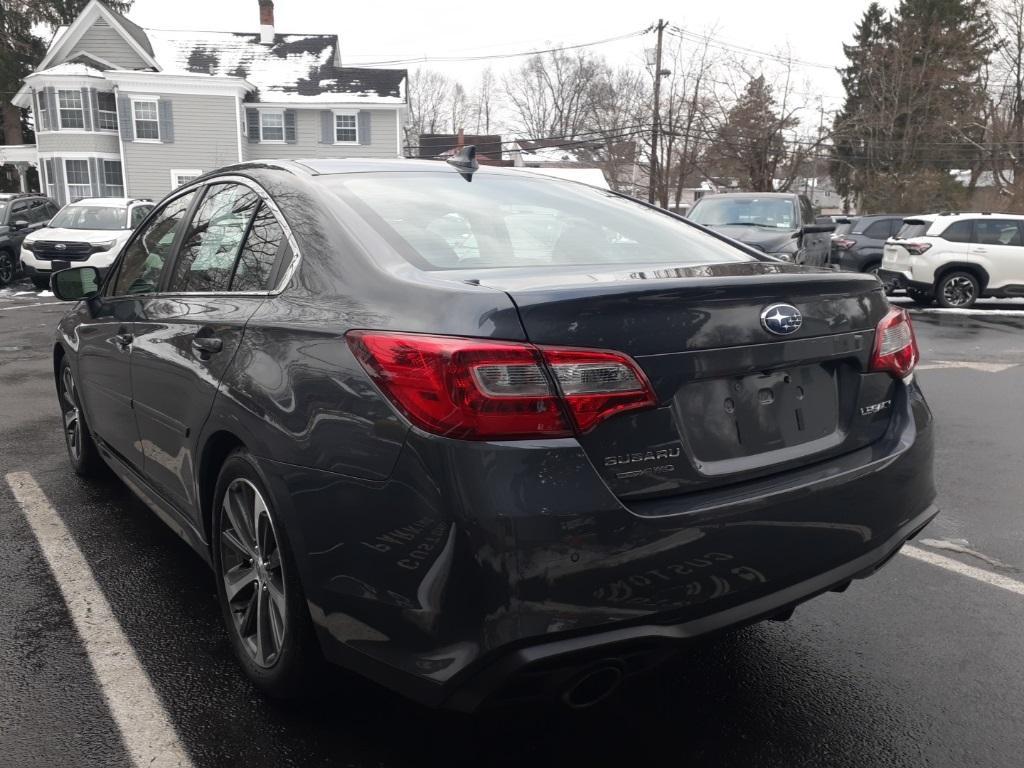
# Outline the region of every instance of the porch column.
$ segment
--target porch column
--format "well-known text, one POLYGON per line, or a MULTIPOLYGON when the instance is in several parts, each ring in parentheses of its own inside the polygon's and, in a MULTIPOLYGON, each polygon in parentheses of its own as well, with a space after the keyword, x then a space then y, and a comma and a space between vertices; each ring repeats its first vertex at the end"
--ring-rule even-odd
POLYGON ((31 191, 27 189, 27 178, 28 164, 24 163, 15 163, 15 167, 19 178, 19 191, 23 193, 31 191))

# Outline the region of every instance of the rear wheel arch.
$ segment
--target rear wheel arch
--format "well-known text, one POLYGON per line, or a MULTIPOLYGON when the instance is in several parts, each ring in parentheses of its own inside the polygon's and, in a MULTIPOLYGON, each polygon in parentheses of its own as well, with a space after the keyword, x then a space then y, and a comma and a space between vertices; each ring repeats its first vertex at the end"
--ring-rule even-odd
POLYGON ((239 450, 248 450, 245 442, 234 433, 226 430, 219 430, 209 436, 202 448, 198 475, 200 509, 202 517, 204 535, 208 544, 212 542, 212 525, 215 490, 221 469, 230 455, 239 450))
POLYGON ((935 270, 934 277, 933 287, 937 287, 943 277, 953 271, 962 272, 966 272, 973 275, 978 281, 981 293, 986 290, 990 277, 986 270, 980 265, 962 262, 948 262, 935 270))

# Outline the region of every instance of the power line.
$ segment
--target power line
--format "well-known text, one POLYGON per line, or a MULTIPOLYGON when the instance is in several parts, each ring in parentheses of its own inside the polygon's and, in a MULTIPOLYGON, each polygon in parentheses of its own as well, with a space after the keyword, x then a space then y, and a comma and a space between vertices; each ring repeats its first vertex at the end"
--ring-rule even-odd
POLYGON ((673 26, 669 31, 682 39, 700 42, 720 49, 743 53, 764 59, 768 59, 788 64, 795 64, 799 66, 824 69, 833 71, 837 69, 836 65, 813 62, 771 53, 748 47, 722 41, 712 36, 691 32, 678 26, 673 26))
POLYGON ((498 60, 580 49, 597 46, 641 36, 652 30, 651 26, 643 29, 594 41, 567 46, 559 46, 547 49, 522 51, 512 53, 469 56, 426 56, 367 62, 353 62, 354 66, 365 67, 435 62, 445 63, 482 61, 489 60, 498 60))

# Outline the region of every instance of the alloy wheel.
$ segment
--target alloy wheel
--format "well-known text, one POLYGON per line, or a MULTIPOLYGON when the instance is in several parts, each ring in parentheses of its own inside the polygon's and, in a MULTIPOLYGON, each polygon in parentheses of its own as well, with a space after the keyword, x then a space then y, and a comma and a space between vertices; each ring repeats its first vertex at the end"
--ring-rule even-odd
POLYGON ((12 257, 6 253, 0 253, 0 284, 4 285, 12 281, 14 277, 14 263, 12 257))
POLYGON ((969 305, 975 300, 975 285, 970 279, 964 276, 956 276, 948 280, 943 287, 943 297, 946 303, 953 307, 969 305))
POLYGON ((260 667, 269 668, 276 663, 282 651, 287 627, 287 610, 282 556, 268 505, 255 485, 245 478, 236 478, 227 487, 222 503, 220 542, 220 571, 234 628, 248 656, 260 667))
POLYGON ((65 435, 69 452, 75 462, 80 461, 82 453, 82 426, 76 386, 70 367, 65 367, 61 377, 61 401, 65 435))

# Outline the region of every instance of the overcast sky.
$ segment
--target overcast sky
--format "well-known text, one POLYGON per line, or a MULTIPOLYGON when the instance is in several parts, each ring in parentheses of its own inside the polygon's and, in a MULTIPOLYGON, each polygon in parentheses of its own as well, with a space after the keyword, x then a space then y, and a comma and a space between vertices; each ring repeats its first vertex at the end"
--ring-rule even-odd
MULTIPOLYGON (((338 33, 341 38, 344 64, 354 66, 416 56, 489 55, 581 43, 612 37, 647 27, 659 18, 701 35, 712 29, 716 40, 772 53, 789 46, 794 57, 806 62, 835 66, 843 64, 842 43, 849 39, 869 0, 823 3, 818 0, 719 0, 712 2, 667 2, 663 0, 627 0, 623 2, 553 2, 549 0, 524 0, 500 4, 380 0, 376 2, 328 2, 313 0, 277 0, 275 12, 278 33, 338 33), (479 14, 489 6, 494 13, 479 14)), ((254 31, 258 30, 258 0, 136 0, 129 17, 143 26, 170 29, 254 31)), ((800 80, 825 99, 825 109, 835 109, 842 94, 838 77, 831 69, 807 66, 799 69, 800 80)), ((642 63, 643 49, 654 45, 654 34, 593 47, 616 63, 642 63)), ((426 63, 462 80, 471 90, 482 63, 426 63)), ((492 61, 495 71, 503 71, 522 59, 492 61)), ((403 68, 414 69, 418 64, 402 64, 403 68)))

